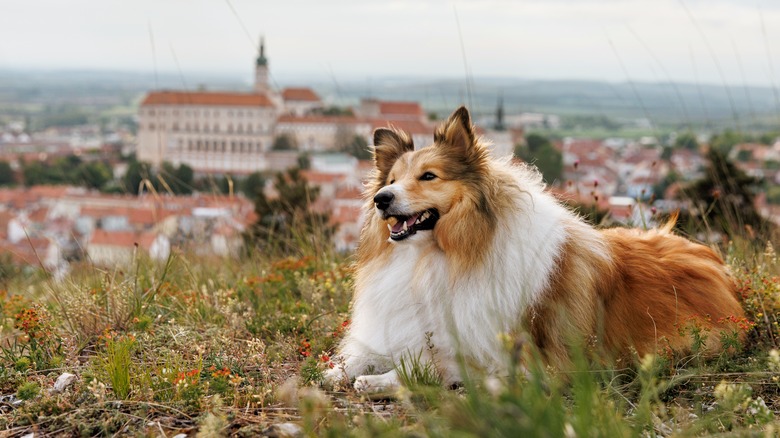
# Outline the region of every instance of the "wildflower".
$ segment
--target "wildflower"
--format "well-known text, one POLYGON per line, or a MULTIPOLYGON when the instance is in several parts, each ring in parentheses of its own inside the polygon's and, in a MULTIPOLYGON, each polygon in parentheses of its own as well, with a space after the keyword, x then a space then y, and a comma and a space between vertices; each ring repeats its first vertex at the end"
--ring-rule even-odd
POLYGON ((769 351, 768 365, 770 370, 774 372, 780 371, 780 353, 777 349, 773 349, 769 351))
POLYGON ((301 341, 298 351, 303 357, 307 357, 311 356, 311 345, 308 340, 309 339, 305 339, 301 341))
POLYGON ((648 373, 652 372, 655 362, 655 355, 647 353, 642 359, 640 363, 640 368, 643 372, 648 373))

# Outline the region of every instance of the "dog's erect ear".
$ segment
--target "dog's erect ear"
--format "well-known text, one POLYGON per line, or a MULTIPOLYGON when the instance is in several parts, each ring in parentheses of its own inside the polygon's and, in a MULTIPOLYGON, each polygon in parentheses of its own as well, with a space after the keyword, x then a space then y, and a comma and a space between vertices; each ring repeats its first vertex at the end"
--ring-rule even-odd
POLYGON ((439 144, 443 144, 465 153, 469 152, 475 145, 475 138, 469 113, 465 106, 461 106, 450 116, 448 120, 437 128, 434 134, 434 141, 439 144))
POLYGON ((382 175, 386 175, 390 170, 397 159, 403 154, 414 150, 413 140, 404 132, 391 129, 383 128, 379 128, 374 131, 374 159, 376 167, 382 175))

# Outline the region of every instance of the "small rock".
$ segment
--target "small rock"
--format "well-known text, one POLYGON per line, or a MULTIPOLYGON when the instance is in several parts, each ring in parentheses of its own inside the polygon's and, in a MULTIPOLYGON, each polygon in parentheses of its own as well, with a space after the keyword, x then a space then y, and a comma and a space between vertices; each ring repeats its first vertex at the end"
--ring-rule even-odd
POLYGON ((35 434, 33 433, 29 433, 29 434, 24 435, 20 438, 34 438, 35 434))
POLYGON ((188 435, 183 433, 179 433, 181 434, 178 434, 172 437, 173 438, 187 438, 188 435))
POLYGON ((302 427, 294 423, 281 423, 272 425, 266 429, 262 432, 264 436, 271 438, 296 438, 303 437, 304 433, 302 427))
POLYGON ((55 382, 51 392, 58 393, 64 391, 66 388, 74 383, 77 377, 73 374, 66 372, 59 376, 55 382))

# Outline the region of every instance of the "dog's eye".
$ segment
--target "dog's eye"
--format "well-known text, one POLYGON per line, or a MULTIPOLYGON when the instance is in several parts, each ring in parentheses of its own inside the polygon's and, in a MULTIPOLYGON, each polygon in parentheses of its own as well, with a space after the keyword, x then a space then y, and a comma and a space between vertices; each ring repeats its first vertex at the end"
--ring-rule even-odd
POLYGON ((389 183, 389 185, 391 185, 395 183, 395 180, 391 180, 389 183))
POLYGON ((422 175, 421 175, 419 179, 423 181, 429 181, 434 179, 438 177, 437 176, 431 172, 426 172, 422 175))

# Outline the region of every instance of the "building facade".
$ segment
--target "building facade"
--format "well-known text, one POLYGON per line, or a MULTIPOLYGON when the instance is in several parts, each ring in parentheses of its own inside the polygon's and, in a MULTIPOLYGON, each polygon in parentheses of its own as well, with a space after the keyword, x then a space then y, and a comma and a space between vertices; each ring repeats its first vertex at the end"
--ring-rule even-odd
POLYGON ((137 151, 137 158, 157 166, 167 161, 175 165, 186 164, 198 172, 209 173, 246 173, 267 170, 277 161, 269 159, 268 153, 271 149, 278 117, 283 114, 301 114, 323 106, 320 99, 310 88, 292 88, 277 92, 269 85, 269 70, 263 40, 255 65, 255 84, 252 92, 168 91, 154 91, 147 94, 140 106, 137 151))

